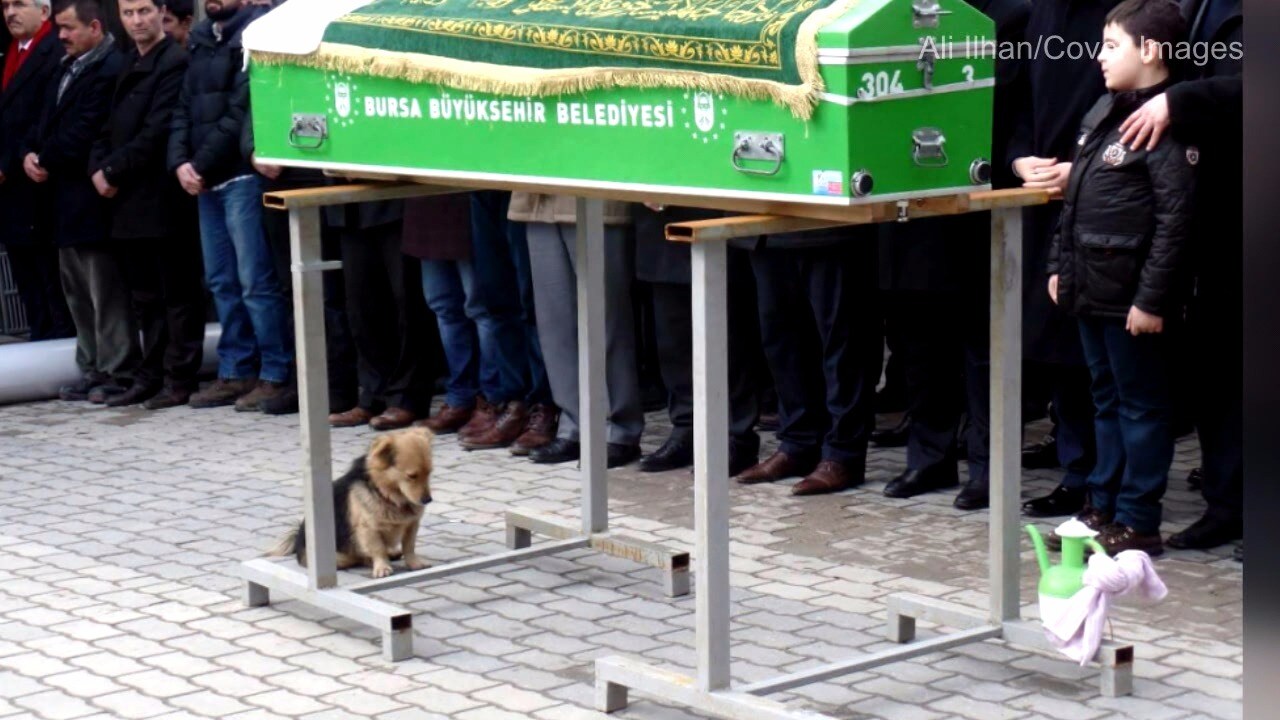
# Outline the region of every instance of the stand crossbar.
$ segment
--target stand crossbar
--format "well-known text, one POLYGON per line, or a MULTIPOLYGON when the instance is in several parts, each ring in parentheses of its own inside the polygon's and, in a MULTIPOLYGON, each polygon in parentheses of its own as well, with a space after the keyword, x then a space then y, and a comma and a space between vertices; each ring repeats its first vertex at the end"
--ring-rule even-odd
POLYGON ((336 186, 271 193, 264 197, 265 206, 289 211, 303 466, 304 513, 307 555, 305 571, 291 561, 251 560, 241 564, 245 603, 250 606, 269 605, 273 591, 380 631, 384 658, 394 662, 412 656, 412 614, 402 608, 364 595, 568 551, 589 548, 649 564, 662 570, 667 594, 674 596, 688 593, 688 554, 608 533, 605 415, 605 321, 602 303, 593 301, 604 295, 603 200, 579 200, 577 207, 577 273, 582 452, 581 528, 573 528, 533 514, 508 513, 506 535, 509 551, 338 587, 327 393, 327 369, 321 272, 341 268, 341 263, 322 260, 320 245, 320 210, 324 206, 444 194, 456 189, 411 183, 336 186), (531 547, 533 531, 552 537, 554 541, 531 547))

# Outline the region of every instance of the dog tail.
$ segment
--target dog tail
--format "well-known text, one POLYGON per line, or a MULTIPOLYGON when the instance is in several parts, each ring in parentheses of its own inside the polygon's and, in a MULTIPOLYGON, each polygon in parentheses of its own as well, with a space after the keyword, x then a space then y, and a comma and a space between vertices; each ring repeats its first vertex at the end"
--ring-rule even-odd
POLYGON ((266 551, 266 555, 270 557, 283 557, 296 554, 298 545, 303 542, 301 531, 301 526, 295 526, 274 545, 266 551))

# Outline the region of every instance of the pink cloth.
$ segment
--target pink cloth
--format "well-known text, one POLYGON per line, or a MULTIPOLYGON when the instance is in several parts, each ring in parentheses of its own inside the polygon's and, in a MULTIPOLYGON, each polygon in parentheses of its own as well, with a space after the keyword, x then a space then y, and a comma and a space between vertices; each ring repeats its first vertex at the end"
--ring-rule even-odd
POLYGON ((1084 587, 1068 600, 1041 597, 1041 615, 1050 642, 1066 656, 1084 666, 1095 656, 1100 645, 1112 597, 1132 594, 1147 602, 1159 601, 1167 595, 1167 588, 1155 572, 1151 559, 1145 552, 1131 550, 1119 553, 1114 559, 1100 554, 1091 555, 1083 577, 1084 587))

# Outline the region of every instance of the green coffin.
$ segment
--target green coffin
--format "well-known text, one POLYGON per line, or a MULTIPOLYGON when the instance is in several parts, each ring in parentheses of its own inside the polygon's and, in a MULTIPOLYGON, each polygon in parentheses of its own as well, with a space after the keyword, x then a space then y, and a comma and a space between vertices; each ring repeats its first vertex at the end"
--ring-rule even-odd
MULTIPOLYGON (((813 93, 812 110, 802 113, 760 93, 741 92, 726 74, 681 72, 682 87, 619 86, 541 94, 470 91, 468 82, 412 81, 360 64, 324 66, 314 55, 266 53, 250 43, 250 72, 255 142, 259 159, 284 165, 447 179, 509 180, 513 182, 839 205, 968 191, 988 187, 993 82, 993 23, 962 0, 862 0, 823 24, 816 34, 817 81, 803 87, 813 93)), ((327 40, 343 23, 328 29, 327 40)))

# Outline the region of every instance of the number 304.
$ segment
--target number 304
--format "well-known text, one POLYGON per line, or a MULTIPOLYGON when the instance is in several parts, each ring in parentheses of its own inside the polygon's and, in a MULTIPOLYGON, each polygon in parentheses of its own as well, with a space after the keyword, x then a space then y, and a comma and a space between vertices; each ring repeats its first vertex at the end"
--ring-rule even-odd
POLYGON ((865 97, 874 97, 896 93, 900 93, 905 91, 904 87, 901 82, 901 71, 894 71, 891 76, 888 71, 881 71, 876 73, 868 72, 861 77, 862 85, 859 92, 865 97))

